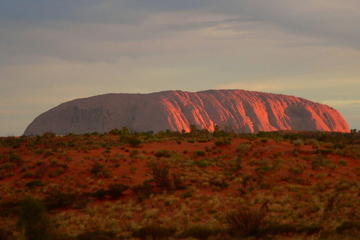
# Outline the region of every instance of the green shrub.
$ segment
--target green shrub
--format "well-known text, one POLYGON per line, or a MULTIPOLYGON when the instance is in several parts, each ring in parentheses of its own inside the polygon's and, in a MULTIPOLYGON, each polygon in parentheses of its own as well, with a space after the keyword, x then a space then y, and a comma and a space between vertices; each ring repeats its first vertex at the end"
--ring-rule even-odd
POLYGON ((201 157, 205 156, 205 152, 201 150, 196 150, 198 151, 194 151, 194 156, 197 157, 201 157))
POLYGON ((343 156, 359 159, 360 157, 360 145, 358 144, 354 145, 348 145, 343 149, 341 149, 341 152, 343 156))
POLYGON ((295 234, 303 234, 310 235, 318 233, 323 229, 318 225, 314 224, 308 225, 285 224, 274 223, 270 223, 262 230, 262 235, 271 234, 269 235, 274 235, 295 234))
POLYGON ((89 231, 91 232, 86 232, 81 234, 76 237, 76 240, 114 240, 116 236, 117 235, 113 232, 109 231, 89 231))
POLYGON ((20 201, 20 211, 18 225, 22 230, 26 239, 29 240, 46 240, 51 239, 50 227, 50 223, 46 214, 44 205, 41 201, 31 198, 20 201))
POLYGON ((107 194, 111 197, 109 198, 116 199, 117 199, 123 195, 121 194, 129 188, 129 187, 125 185, 121 184, 111 184, 108 189, 107 194))
POLYGON ((15 149, 20 147, 24 142, 27 139, 24 137, 1 137, 0 140, 0 146, 11 148, 15 149))
POLYGON ((142 142, 138 137, 134 136, 120 136, 120 142, 124 144, 128 144, 131 147, 139 147, 142 142))
POLYGON ((354 230, 356 231, 360 231, 360 221, 358 222, 353 222, 348 221, 344 222, 339 226, 336 228, 336 232, 342 234, 346 232, 349 232, 354 230))
POLYGON ((313 170, 317 170, 321 168, 322 167, 326 167, 331 168, 333 165, 330 160, 327 159, 323 157, 319 156, 319 157, 313 160, 312 163, 312 168, 313 170))
POLYGON ((184 199, 189 198, 193 196, 193 192, 194 191, 190 190, 188 191, 187 191, 183 193, 179 196, 182 196, 180 197, 184 199))
POLYGON ((13 238, 13 234, 11 232, 1 229, 0 230, 0 240, 11 240, 15 239, 13 238))
POLYGON ((334 149, 343 149, 347 146, 345 144, 339 143, 334 143, 333 146, 334 149))
POLYGON ((197 226, 193 226, 181 233, 179 237, 182 238, 194 238, 202 240, 205 240, 212 236, 214 236, 218 235, 221 231, 218 229, 214 229, 214 228, 203 225, 199 225, 197 226))
POLYGON ((340 160, 339 163, 339 165, 343 166, 347 166, 347 161, 343 160, 340 160))
POLYGON ((148 179, 147 181, 145 181, 141 184, 137 185, 133 187, 132 186, 132 191, 135 192, 135 193, 140 201, 142 201, 150 197, 150 196, 153 192, 153 188, 148 179))
POLYGON ((66 170, 66 168, 57 168, 59 169, 54 169, 54 170, 48 173, 48 177, 51 178, 55 178, 60 176, 64 174, 66 170))
POLYGON ((98 162, 95 162, 92 166, 90 170, 90 173, 95 177, 101 177, 105 178, 110 177, 110 175, 108 171, 106 170, 104 165, 98 162))
POLYGON ((16 167, 14 163, 9 162, 5 162, 5 163, 0 165, 0 180, 14 176, 14 174, 16 167))
POLYGON ((229 186, 229 185, 226 181, 225 179, 212 179, 211 181, 210 179, 210 184, 214 186, 218 187, 222 189, 228 188, 229 186))
POLYGON ((246 143, 242 143, 244 144, 240 144, 237 148, 236 151, 238 155, 238 156, 242 157, 246 155, 249 152, 251 145, 246 143))
POLYGON ((11 200, 9 201, 0 201, 0 218, 4 217, 5 218, 11 217, 15 217, 19 215, 19 211, 20 203, 19 201, 11 200))
POLYGON ((33 188, 37 187, 44 186, 44 183, 42 181, 38 180, 33 180, 35 181, 32 181, 26 184, 25 186, 29 188, 33 188))
POLYGON ((207 162, 205 159, 200 159, 202 160, 193 161, 192 164, 196 166, 204 168, 205 167, 209 166, 208 160, 207 162))
POLYGON ((274 169, 269 165, 264 165, 260 166, 256 168, 255 169, 256 173, 262 175, 262 174, 266 174, 266 173, 271 171, 274 169))
POLYGON ((172 155, 170 151, 166 150, 162 150, 155 152, 155 153, 154 155, 159 158, 162 157, 171 157, 171 155, 172 155))
POLYGON ((173 235, 175 234, 175 229, 171 228, 164 227, 157 225, 149 225, 151 226, 146 226, 139 229, 133 232, 133 236, 142 239, 151 239, 156 240, 168 238, 173 235))
POLYGON ((220 138, 216 140, 214 144, 219 147, 222 146, 230 145, 232 140, 230 139, 232 138, 220 138))
POLYGON ((131 150, 129 154, 129 157, 132 158, 137 158, 138 157, 140 152, 137 150, 131 150))
POLYGON ((241 170, 242 168, 242 159, 239 155, 238 157, 236 157, 230 162, 231 170, 236 171, 241 170))
POLYGON ((199 138, 198 137, 197 142, 201 143, 205 143, 210 141, 210 138, 202 137, 204 138, 199 138))
POLYGON ((171 184, 170 181, 170 177, 169 170, 170 172, 170 167, 167 163, 158 161, 157 161, 150 163, 150 169, 155 183, 158 187, 163 188, 169 188, 171 184))
POLYGON ((292 142, 294 146, 299 147, 303 145, 304 144, 303 140, 299 139, 297 139, 292 142))
POLYGON ((78 209, 79 208, 85 208, 89 200, 87 196, 68 193, 64 193, 60 191, 53 191, 55 192, 50 192, 46 198, 45 198, 44 202, 48 210, 74 208, 78 209))
POLYGON ((8 157, 10 162, 17 163, 15 164, 20 164, 22 161, 21 157, 16 153, 14 151, 10 151, 8 157))
POLYGON ((96 191, 91 194, 91 196, 99 200, 101 200, 105 199, 106 195, 107 195, 107 191, 103 189, 100 189, 96 191))
POLYGON ((230 233, 238 237, 243 237, 260 236, 268 224, 266 220, 267 214, 266 202, 261 208, 257 209, 248 209, 244 208, 228 214, 226 217, 226 220, 230 227, 230 233))
POLYGON ((303 173, 303 170, 299 168, 295 167, 291 167, 290 169, 289 167, 289 173, 293 174, 294 175, 299 175, 303 173))

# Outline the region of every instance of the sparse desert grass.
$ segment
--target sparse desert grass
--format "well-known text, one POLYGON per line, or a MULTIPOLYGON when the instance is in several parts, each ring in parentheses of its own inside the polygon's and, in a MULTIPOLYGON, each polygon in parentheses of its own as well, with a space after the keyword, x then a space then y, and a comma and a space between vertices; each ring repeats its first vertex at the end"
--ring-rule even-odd
POLYGON ((0 138, 0 239, 29 239, 20 216, 22 202, 17 199, 37 199, 43 215, 27 227, 36 230, 37 222, 48 221, 49 231, 59 239, 236 239, 288 239, 319 240, 352 239, 360 234, 360 162, 359 158, 360 134, 316 133, 277 133, 235 134, 218 130, 214 133, 192 128, 192 132, 184 133, 165 131, 158 133, 131 133, 128 129, 115 130, 108 134, 94 134, 57 136, 48 133, 43 136, 0 138))

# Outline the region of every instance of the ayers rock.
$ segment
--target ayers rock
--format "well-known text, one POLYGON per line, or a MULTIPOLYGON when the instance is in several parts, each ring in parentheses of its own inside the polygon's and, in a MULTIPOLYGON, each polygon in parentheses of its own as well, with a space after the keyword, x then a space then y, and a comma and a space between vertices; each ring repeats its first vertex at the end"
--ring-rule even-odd
POLYGON ((217 124, 220 128, 232 129, 241 132, 274 131, 283 130, 324 131, 349 132, 349 126, 339 112, 329 106, 292 96, 241 90, 209 90, 198 92, 168 91, 146 94, 109 94, 74 100, 60 105, 38 116, 26 129, 24 135, 38 135, 48 132, 52 132, 61 135, 71 133, 105 132, 125 126, 134 131, 158 131, 168 129, 178 131, 189 131, 191 124, 212 131, 217 124))

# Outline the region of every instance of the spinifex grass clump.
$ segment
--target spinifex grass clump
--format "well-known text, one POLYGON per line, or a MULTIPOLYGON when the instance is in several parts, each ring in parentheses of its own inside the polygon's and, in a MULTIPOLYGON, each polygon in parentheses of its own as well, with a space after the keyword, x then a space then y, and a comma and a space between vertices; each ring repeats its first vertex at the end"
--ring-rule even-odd
POLYGON ((269 226, 269 223, 266 218, 268 214, 268 210, 267 206, 268 202, 266 202, 259 208, 242 208, 231 213, 226 216, 226 220, 229 225, 229 230, 232 235, 239 237, 261 236, 269 226))
POLYGON ((173 172, 171 172, 171 166, 168 162, 159 160, 150 163, 149 166, 150 172, 153 178, 153 181, 157 187, 163 190, 174 190, 181 189, 183 188, 183 184, 181 179, 179 175, 173 172))

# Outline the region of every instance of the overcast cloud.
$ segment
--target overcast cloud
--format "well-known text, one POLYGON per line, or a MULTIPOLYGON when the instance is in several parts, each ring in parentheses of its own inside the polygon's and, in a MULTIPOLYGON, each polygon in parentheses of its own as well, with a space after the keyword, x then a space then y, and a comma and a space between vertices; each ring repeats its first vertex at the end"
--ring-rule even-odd
POLYGON ((195 91, 209 89, 238 88, 295 95, 330 105, 340 110, 353 128, 360 128, 360 96, 358 90, 360 86, 360 29, 357 25, 360 21, 360 2, 353 0, 306 0, 302 1, 290 0, 130 0, 0 0, 0 135, 20 135, 28 124, 40 113, 70 99, 111 92, 146 92, 176 89, 195 91))

